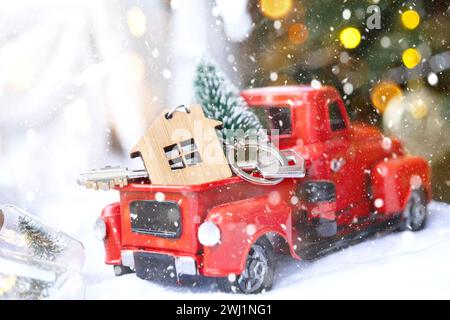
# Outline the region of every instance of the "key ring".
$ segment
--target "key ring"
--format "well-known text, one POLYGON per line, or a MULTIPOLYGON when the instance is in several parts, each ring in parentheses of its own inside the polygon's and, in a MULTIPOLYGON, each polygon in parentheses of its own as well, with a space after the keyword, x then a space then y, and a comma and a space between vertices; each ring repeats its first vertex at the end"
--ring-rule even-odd
POLYGON ((258 185, 275 185, 283 181, 284 177, 265 178, 264 176, 253 176, 254 171, 262 173, 261 164, 256 161, 245 161, 239 164, 235 157, 239 149, 248 147, 252 148, 256 148, 260 151, 266 152, 275 158, 274 159, 278 166, 284 167, 288 166, 288 162, 284 155, 271 145, 270 144, 260 143, 250 141, 244 144, 240 143, 233 145, 226 145, 226 154, 227 160, 230 165, 233 172, 245 180, 258 185))
POLYGON ((189 107, 188 107, 184 105, 180 105, 171 109, 170 111, 165 114, 165 118, 167 119, 171 119, 173 117, 173 113, 178 110, 183 109, 184 109, 189 115, 190 111, 189 107))

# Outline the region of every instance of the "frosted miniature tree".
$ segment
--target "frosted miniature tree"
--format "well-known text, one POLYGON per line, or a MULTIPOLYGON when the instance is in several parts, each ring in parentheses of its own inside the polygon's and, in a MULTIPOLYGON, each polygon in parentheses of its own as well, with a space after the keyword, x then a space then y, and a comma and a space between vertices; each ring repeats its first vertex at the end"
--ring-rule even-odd
POLYGON ((52 232, 48 231, 42 226, 37 222, 30 218, 26 217, 19 217, 18 225, 19 231, 24 237, 25 241, 30 248, 33 254, 38 258, 53 261, 56 259, 57 255, 61 253, 63 249, 64 245, 61 240, 57 235, 52 232))
POLYGON ((227 132, 241 130, 246 134, 254 134, 263 129, 263 128, 258 118, 247 105, 243 98, 239 94, 238 90, 220 70, 213 62, 203 59, 197 68, 197 72, 194 84, 196 101, 200 102, 207 117, 221 121, 223 124, 223 136, 228 136, 227 132))
MULTIPOLYGON (((39 223, 28 217, 19 217, 18 224, 19 231, 23 236, 33 255, 38 258, 50 261, 54 261, 58 255, 62 252, 64 246, 62 241, 55 233, 48 231, 39 223)), ((25 299, 42 299, 48 297, 52 283, 41 280, 22 277, 18 277, 16 284, 18 288, 20 298, 25 299)))

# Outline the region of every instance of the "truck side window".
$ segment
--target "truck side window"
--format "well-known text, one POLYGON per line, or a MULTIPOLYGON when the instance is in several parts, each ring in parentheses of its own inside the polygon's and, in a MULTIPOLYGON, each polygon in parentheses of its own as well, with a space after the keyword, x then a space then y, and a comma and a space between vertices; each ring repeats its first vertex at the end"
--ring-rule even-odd
POLYGON ((340 107, 338 103, 339 102, 334 101, 329 104, 329 112, 331 128, 332 131, 336 131, 341 130, 346 128, 346 123, 341 111, 340 107))
POLYGON ((291 111, 290 107, 272 107, 262 106, 260 107, 256 107, 253 109, 258 117, 264 129, 268 130, 270 135, 270 129, 278 130, 278 135, 287 135, 292 134, 291 111))

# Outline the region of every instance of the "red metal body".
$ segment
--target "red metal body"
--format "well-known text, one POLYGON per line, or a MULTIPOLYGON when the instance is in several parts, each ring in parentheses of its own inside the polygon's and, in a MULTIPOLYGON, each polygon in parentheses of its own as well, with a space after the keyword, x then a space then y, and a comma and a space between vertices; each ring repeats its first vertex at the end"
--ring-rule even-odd
POLYGON ((387 139, 377 128, 363 124, 351 124, 343 102, 336 90, 331 87, 314 88, 300 86, 251 89, 241 93, 243 97, 251 107, 264 112, 283 114, 286 127, 278 137, 280 149, 293 149, 306 160, 306 177, 299 179, 286 179, 276 186, 259 186, 234 177, 208 184, 188 186, 166 186, 149 184, 144 181, 116 189, 120 192, 120 202, 106 207, 101 215, 107 226, 107 234, 105 240, 106 264, 121 265, 121 250, 156 253, 179 257, 191 257, 196 263, 197 273, 205 276, 222 277, 242 272, 251 245, 263 235, 283 246, 275 246, 298 259, 303 256, 302 250, 308 245, 309 229, 328 223, 336 226, 336 238, 400 215, 412 190, 420 188, 425 192, 428 202, 431 198, 430 179, 430 170, 427 162, 420 158, 404 155, 400 141, 387 139), (134 200, 156 200, 177 203, 180 209, 181 234, 175 238, 133 232, 131 224, 130 205, 134 200), (219 227, 221 236, 220 243, 214 246, 202 246, 198 239, 198 228, 204 221, 210 221, 219 227), (307 194, 308 190, 316 187, 325 190, 319 198, 307 194))

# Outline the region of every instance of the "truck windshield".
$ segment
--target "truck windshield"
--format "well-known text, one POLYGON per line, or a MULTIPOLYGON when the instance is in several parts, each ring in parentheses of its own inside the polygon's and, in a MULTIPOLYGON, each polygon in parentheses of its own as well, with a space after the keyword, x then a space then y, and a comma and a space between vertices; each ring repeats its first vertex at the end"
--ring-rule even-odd
POLYGON ((270 132, 273 130, 277 130, 279 135, 290 135, 292 132, 291 113, 291 109, 288 107, 283 107, 275 106, 277 107, 267 106, 258 106, 253 108, 254 112, 258 117, 263 127, 267 130, 269 134, 276 134, 276 131, 270 132))

